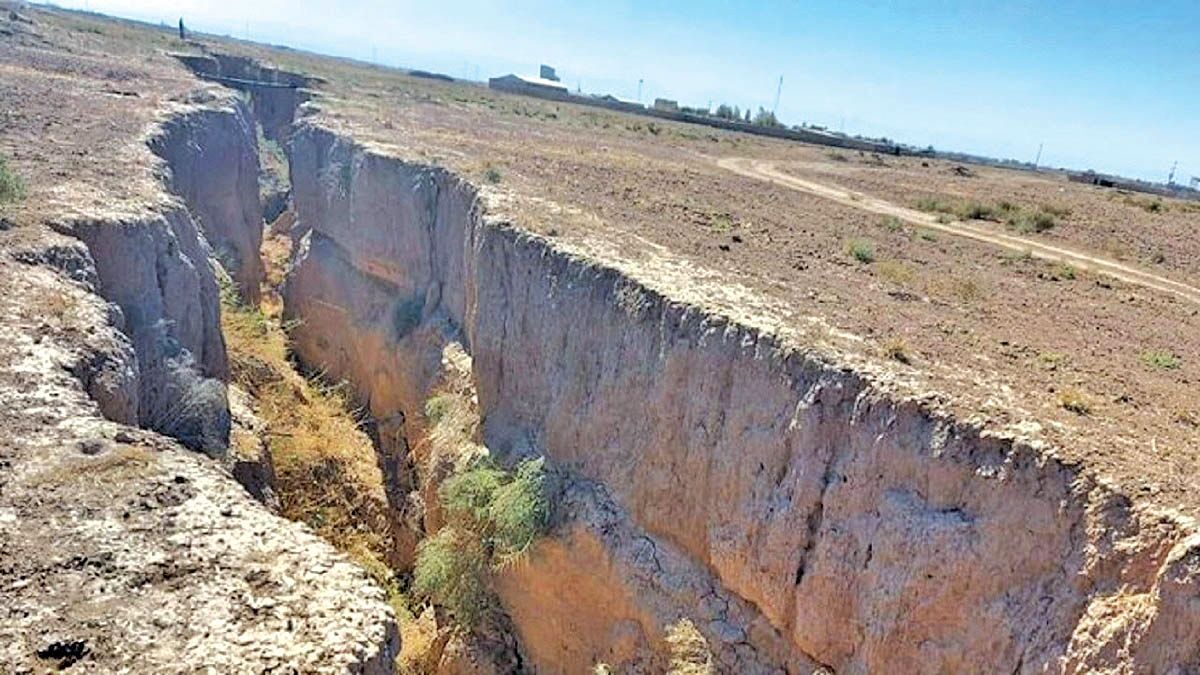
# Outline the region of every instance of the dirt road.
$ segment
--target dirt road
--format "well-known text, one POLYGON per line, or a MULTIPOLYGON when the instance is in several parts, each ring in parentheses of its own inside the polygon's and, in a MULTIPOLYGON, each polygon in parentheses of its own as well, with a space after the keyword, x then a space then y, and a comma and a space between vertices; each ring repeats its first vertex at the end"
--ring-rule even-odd
POLYGON ((819 183, 789 175, 777 169, 774 161, 732 157, 717 160, 718 166, 743 176, 761 180, 828 199, 844 205, 883 215, 896 217, 924 228, 989 244, 1014 251, 1027 252, 1034 257, 1054 262, 1070 265, 1078 269, 1108 276, 1122 281, 1158 291, 1175 295, 1200 305, 1200 289, 1117 261, 1066 248, 1059 244, 1050 244, 1030 238, 999 232, 963 221, 939 222, 937 216, 901 206, 873 196, 832 185, 819 183))

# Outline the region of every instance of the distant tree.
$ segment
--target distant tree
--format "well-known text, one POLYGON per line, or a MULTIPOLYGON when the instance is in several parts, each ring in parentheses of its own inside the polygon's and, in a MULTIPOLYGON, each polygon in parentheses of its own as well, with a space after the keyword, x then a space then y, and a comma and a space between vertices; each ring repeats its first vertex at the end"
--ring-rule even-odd
POLYGON ((748 107, 745 111, 744 118, 744 122, 749 123, 752 121, 751 109, 748 107))
POLYGON ((735 109, 724 103, 721 103, 717 108, 714 116, 720 119, 731 120, 737 118, 737 113, 735 109))
POLYGON ((773 112, 768 111, 761 107, 758 110, 753 119, 753 124, 765 127, 781 127, 783 126, 778 120, 773 112))

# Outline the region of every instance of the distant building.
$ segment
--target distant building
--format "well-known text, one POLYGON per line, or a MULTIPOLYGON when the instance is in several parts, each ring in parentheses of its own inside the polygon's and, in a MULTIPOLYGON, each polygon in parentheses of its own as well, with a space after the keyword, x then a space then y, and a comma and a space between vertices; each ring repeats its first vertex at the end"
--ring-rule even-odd
POLYGON ((556 81, 538 77, 524 76, 513 74, 488 79, 489 88, 497 90, 545 98, 562 99, 570 96, 567 87, 556 81))
POLYGON ((618 97, 611 94, 598 94, 592 96, 601 101, 639 107, 643 107, 641 103, 635 100, 618 97))
POLYGON ((678 112, 679 106, 677 101, 663 98, 656 98, 653 105, 654 109, 667 112, 678 112))
POLYGON ((1074 182, 1090 184, 1103 187, 1115 187, 1119 179, 1115 177, 1097 173, 1091 170, 1084 172, 1068 172, 1068 180, 1074 182))
POLYGON ((629 99, 622 98, 609 94, 593 94, 587 97, 597 105, 610 109, 617 110, 621 110, 629 112, 644 113, 646 108, 639 102, 629 99))
POLYGON ((540 67, 539 77, 542 79, 559 83, 560 79, 557 75, 554 67, 543 64, 540 67))

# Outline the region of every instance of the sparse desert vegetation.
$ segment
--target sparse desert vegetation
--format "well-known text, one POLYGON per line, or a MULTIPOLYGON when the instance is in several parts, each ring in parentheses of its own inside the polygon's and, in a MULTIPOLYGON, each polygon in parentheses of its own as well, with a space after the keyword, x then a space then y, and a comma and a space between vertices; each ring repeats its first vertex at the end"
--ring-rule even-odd
POLYGON ((859 263, 868 264, 874 262, 875 258, 875 253, 873 244, 867 240, 861 239, 850 239, 845 242, 843 248, 846 254, 851 257, 859 263))
POLYGON ((1142 209, 1148 213, 1152 213, 1157 214, 1166 212, 1169 208, 1166 202, 1160 197, 1152 197, 1125 195, 1122 201, 1126 205, 1142 209))
POLYGON ((1057 393, 1057 401, 1059 406, 1066 410, 1079 415, 1090 415, 1093 411, 1093 407, 1092 399, 1082 391, 1076 388, 1066 388, 1057 393))
POLYGON ((0 153, 0 207, 23 199, 26 194, 26 187, 23 180, 10 165, 8 159, 0 153))
POLYGON ((907 364, 912 364, 912 358, 907 344, 902 338, 896 337, 887 339, 883 344, 883 352, 884 356, 892 360, 907 364))
POLYGON ((488 611, 498 607, 489 589, 489 577, 494 571, 516 562, 545 530, 548 516, 542 459, 525 460, 512 471, 501 470, 485 458, 477 458, 464 470, 448 478, 439 490, 448 523, 419 546, 413 576, 413 592, 417 597, 429 600, 446 609, 465 627, 475 627, 488 611))
POLYGON ((1001 223, 1018 232, 1025 234, 1045 232, 1056 226, 1061 218, 1070 214, 1070 208, 1050 205, 1041 205, 1033 207, 1022 206, 1010 201, 1004 200, 991 204, 973 200, 949 200, 933 197, 924 197, 913 202, 919 210, 964 220, 985 220, 1001 223))
POLYGON ((1139 356, 1142 363, 1148 367, 1159 370, 1175 370, 1179 368, 1181 364, 1179 358, 1173 353, 1167 350, 1159 349, 1153 349, 1142 352, 1139 356))
MULTIPOLYGON (((359 425, 360 410, 353 404, 344 386, 299 374, 290 358, 287 333, 276 311, 242 304, 231 284, 224 284, 222 322, 234 383, 251 393, 257 403, 257 413, 266 424, 267 446, 275 472, 275 489, 284 516, 306 523, 357 562, 387 591, 398 615, 405 616, 408 610, 393 568, 397 555, 396 524, 384 494, 383 477, 378 467, 373 442, 359 425)), ((285 261, 276 258, 275 266, 285 261)))
POLYGON ((881 277, 889 281, 898 285, 906 285, 912 282, 916 276, 916 270, 909 264, 901 261, 891 260, 886 260, 875 263, 873 270, 881 277))

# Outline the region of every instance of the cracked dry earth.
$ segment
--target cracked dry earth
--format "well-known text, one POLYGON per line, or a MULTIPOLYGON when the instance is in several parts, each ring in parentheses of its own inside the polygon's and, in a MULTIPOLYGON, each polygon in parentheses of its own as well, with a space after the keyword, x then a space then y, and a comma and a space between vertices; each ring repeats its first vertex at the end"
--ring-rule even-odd
POLYGON ((224 367, 219 334, 199 323, 217 314, 215 289, 189 213, 166 189, 164 164, 149 151, 162 122, 195 113, 231 119, 231 96, 198 82, 163 52, 165 41, 130 39, 127 25, 19 7, 20 13, 0 3, 0 149, 29 187, 27 198, 0 213, 0 547, 0 672, 322 672, 390 672, 399 641, 394 617, 382 591, 366 574, 306 528, 274 515, 231 478, 227 461, 198 452, 165 435, 141 428, 153 423, 164 428, 190 415, 188 398, 163 403, 191 381, 224 405, 223 388, 211 384, 224 367))
POLYGON ((7 259, 0 262, 0 275, 6 291, 0 298, 0 409, 4 440, 0 450, 0 548, 3 552, 0 591, 0 663, 13 672, 47 670, 81 661, 85 670, 156 672, 214 669, 217 673, 295 667, 307 672, 343 672, 378 658, 378 645, 387 641, 383 592, 366 581, 365 575, 313 535, 268 513, 217 465, 154 433, 105 420, 79 385, 80 375, 117 382, 128 375, 128 343, 108 326, 108 309, 92 295, 64 285, 53 271, 7 259))
MULTIPOLYGON (((740 157, 898 206, 932 193, 1070 204, 1070 214, 1040 241, 1093 251, 1102 230, 1168 252, 1158 276, 1195 286, 1175 224, 1189 221, 1189 205, 1173 202, 1145 229, 1094 188, 990 170, 944 182, 945 163, 827 155, 826 149, 520 97, 304 53, 207 38, 183 44, 156 28, 40 9, 0 24, 0 146, 31 186, 0 232, 0 425, 0 645, 10 669, 390 671, 397 625, 380 589, 304 527, 278 519, 230 479, 221 455, 229 429, 224 342, 216 329, 218 260, 245 286, 259 277, 254 162, 251 118, 265 107, 195 78, 167 53, 185 50, 193 67, 275 75, 244 56, 274 63, 316 90, 284 131, 295 208, 280 227, 294 244, 281 293, 292 358, 347 385, 375 424, 387 498, 410 543, 438 531, 437 488, 413 469, 430 427, 426 408, 452 346, 479 422, 471 438, 503 465, 538 456, 554 479, 554 522, 523 563, 496 572, 494 586, 506 658, 468 653, 446 672, 587 672, 603 663, 617 672, 664 672, 672 658, 668 626, 690 620, 719 672, 1192 672, 1200 667, 1200 577, 1197 308, 1187 299, 899 223, 848 204, 725 170, 718 162, 740 157), (852 256, 848 244, 866 240, 874 255, 852 256), (1173 368, 1142 356, 1169 350, 1173 368)), ((1157 258, 1113 255, 1124 265, 1143 268, 1157 258)), ((454 650, 480 637, 457 633, 454 650)))

